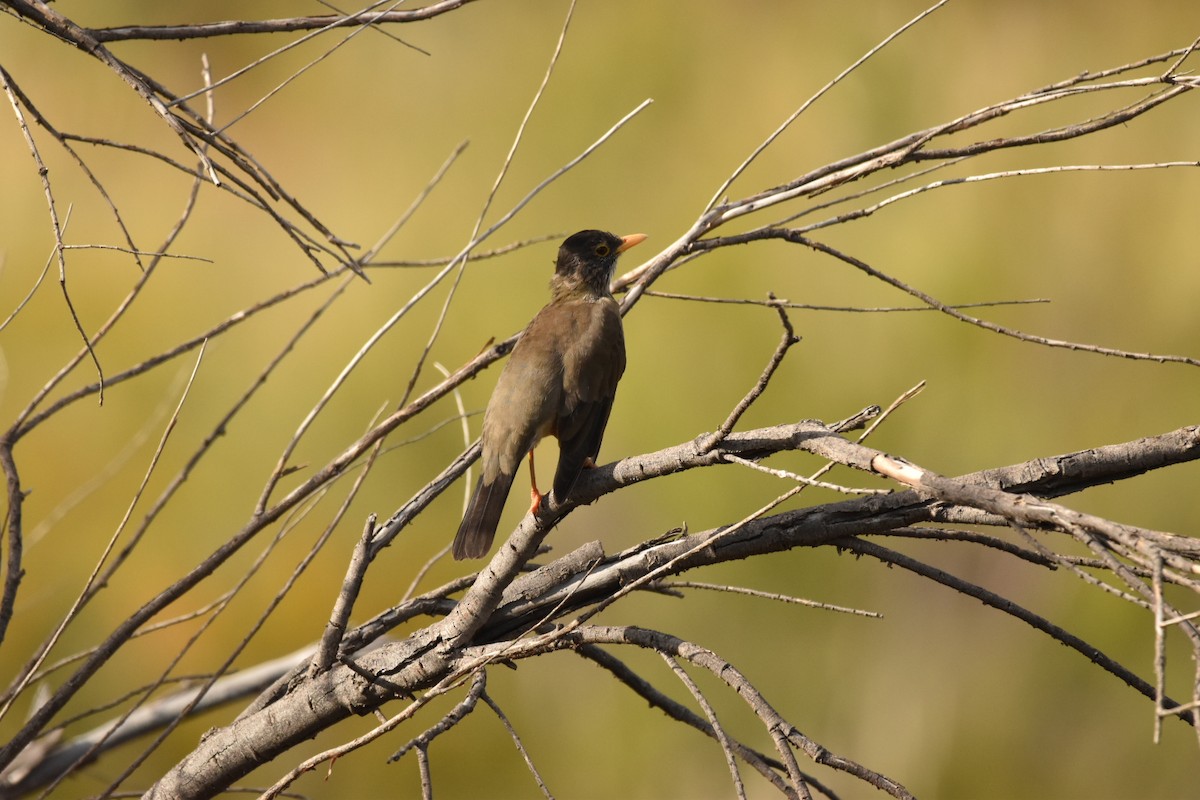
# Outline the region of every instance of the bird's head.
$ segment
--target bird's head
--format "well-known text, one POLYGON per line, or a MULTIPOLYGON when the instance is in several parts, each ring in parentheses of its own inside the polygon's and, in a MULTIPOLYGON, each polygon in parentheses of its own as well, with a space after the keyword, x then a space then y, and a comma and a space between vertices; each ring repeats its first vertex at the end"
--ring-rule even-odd
POLYGON ((600 230, 585 230, 574 234, 566 239, 560 247, 552 286, 556 295, 580 292, 601 296, 608 294, 618 255, 647 238, 644 234, 633 234, 622 237, 600 230))

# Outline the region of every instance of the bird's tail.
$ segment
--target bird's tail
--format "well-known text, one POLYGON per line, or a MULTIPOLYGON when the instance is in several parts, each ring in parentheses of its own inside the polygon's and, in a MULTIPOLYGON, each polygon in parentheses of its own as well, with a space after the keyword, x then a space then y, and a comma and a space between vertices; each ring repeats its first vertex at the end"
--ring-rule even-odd
POLYGON ((458 560, 483 557, 491 547, 514 476, 500 473, 492 483, 484 484, 482 475, 478 481, 474 492, 453 543, 453 557, 458 560))

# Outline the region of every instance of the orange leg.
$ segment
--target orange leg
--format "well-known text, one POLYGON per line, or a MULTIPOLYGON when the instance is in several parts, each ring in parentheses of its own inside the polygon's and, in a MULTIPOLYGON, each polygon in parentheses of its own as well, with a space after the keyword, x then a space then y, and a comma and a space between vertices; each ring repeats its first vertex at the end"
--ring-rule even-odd
POLYGON ((534 460, 534 452, 530 449, 529 456, 529 462, 531 486, 530 492, 532 504, 529 513, 535 515, 538 513, 543 497, 537 488, 534 460))

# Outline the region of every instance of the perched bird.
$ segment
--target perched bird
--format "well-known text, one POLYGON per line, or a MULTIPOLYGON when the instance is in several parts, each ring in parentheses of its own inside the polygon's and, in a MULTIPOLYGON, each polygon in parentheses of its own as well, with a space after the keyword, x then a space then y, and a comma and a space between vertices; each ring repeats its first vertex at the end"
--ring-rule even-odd
POLYGON ((585 230, 568 237, 559 248, 555 273, 550 283, 552 299, 530 322, 514 348, 486 408, 482 428, 481 474, 452 546, 455 559, 483 557, 490 549, 513 479, 525 455, 529 455, 532 505, 530 512, 536 513, 542 500, 534 474, 533 448, 548 433, 559 440, 559 458, 553 484, 553 495, 558 503, 567 497, 585 466, 592 464, 597 456, 619 381, 626 366, 623 331, 618 306, 609 289, 618 255, 647 238, 642 233, 621 237, 603 231, 585 230))

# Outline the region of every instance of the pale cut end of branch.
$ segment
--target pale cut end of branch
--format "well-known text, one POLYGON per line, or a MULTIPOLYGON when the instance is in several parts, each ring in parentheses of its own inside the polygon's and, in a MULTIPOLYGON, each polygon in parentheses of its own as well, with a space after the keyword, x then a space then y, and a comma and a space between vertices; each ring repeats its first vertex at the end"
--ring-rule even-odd
POLYGON ((898 458, 884 454, 880 454, 873 457, 870 463, 871 469, 879 474, 915 488, 920 488, 927 473, 923 470, 910 463, 898 458))

